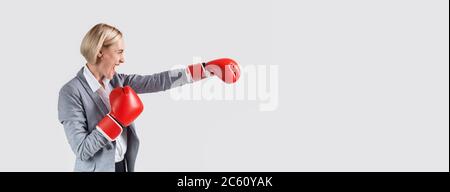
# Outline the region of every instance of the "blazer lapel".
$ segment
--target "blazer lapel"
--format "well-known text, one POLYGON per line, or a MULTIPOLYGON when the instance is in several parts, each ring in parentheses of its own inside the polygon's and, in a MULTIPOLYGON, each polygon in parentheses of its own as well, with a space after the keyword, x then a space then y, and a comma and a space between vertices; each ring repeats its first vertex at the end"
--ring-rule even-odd
POLYGON ((93 92, 86 80, 83 74, 83 72, 84 68, 80 68, 82 69, 77 73, 77 78, 81 83, 84 88, 87 92, 98 108, 103 114, 104 115, 105 115, 110 112, 109 111, 107 107, 103 102, 98 94, 93 92))

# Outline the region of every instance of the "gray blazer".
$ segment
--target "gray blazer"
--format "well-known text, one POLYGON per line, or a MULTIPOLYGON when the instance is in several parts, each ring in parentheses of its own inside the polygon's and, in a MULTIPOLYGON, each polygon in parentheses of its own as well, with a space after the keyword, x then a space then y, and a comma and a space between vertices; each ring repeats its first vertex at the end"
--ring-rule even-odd
MULTIPOLYGON (((97 93, 92 92, 83 74, 83 67, 77 75, 62 87, 59 93, 58 108, 58 116, 59 120, 63 126, 69 144, 76 157, 74 171, 93 172, 91 171, 100 172, 115 171, 115 164, 114 160, 115 152, 115 142, 110 142, 96 129, 96 125, 109 111, 97 93)), ((135 75, 115 74, 110 83, 114 88, 128 85, 134 89, 138 94, 156 92, 162 91, 191 82, 188 77, 185 69, 177 69, 151 75, 135 75)), ((127 129, 128 138, 127 143, 127 150, 125 157, 129 171, 134 171, 134 167, 139 147, 139 141, 135 131, 135 125, 131 124, 127 129)))

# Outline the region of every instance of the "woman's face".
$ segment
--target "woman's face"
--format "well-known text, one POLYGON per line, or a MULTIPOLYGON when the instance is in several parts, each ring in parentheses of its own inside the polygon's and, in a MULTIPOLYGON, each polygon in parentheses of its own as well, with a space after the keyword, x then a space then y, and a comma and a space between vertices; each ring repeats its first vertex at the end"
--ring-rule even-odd
POLYGON ((100 52, 100 60, 98 69, 102 77, 109 79, 113 79, 112 78, 116 72, 115 68, 121 64, 124 63, 124 44, 123 39, 120 39, 117 43, 113 44, 107 48, 102 48, 100 52))

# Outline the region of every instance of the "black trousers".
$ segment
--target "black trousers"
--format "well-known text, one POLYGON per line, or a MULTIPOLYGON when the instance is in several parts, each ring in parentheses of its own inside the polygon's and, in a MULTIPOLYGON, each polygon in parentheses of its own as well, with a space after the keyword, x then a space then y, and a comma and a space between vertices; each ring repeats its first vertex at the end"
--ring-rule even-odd
POLYGON ((115 172, 127 172, 126 167, 125 159, 119 162, 116 162, 115 165, 115 172))

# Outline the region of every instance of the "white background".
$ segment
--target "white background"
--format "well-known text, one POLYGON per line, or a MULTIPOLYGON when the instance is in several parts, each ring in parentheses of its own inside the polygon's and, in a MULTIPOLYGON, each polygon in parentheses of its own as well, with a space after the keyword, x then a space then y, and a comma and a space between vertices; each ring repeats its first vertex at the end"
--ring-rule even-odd
POLYGON ((58 90, 77 73, 84 63, 79 48, 82 37, 95 23, 104 22, 116 26, 125 34, 126 62, 118 71, 124 73, 151 74, 169 69, 174 65, 188 65, 194 56, 207 60, 222 57, 232 57, 242 65, 278 66, 278 106, 275 111, 261 112, 258 105, 267 102, 261 99, 233 101, 175 101, 168 92, 141 95, 146 109, 136 122, 141 144, 135 171, 449 171, 449 2, 445 0, 317 1, 212 1, 202 0, 180 1, 87 1, 16 0, 0 2, 1 106, 0 171, 73 171, 74 158, 57 117, 58 90))

